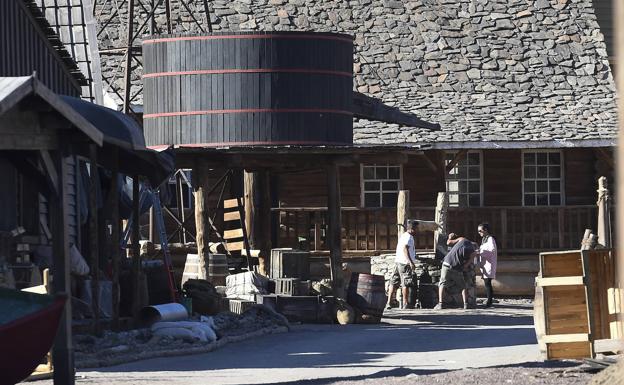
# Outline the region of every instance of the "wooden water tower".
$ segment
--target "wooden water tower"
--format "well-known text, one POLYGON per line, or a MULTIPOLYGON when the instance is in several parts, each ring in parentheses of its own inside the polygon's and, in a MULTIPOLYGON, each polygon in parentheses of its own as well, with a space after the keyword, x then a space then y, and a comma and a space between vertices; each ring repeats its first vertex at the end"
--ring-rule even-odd
POLYGON ((170 35, 154 37, 143 42, 144 73, 144 129, 147 145, 192 145, 213 147, 239 145, 351 145, 353 141, 353 79, 353 38, 348 35, 333 33, 295 32, 229 32, 197 35, 170 35))

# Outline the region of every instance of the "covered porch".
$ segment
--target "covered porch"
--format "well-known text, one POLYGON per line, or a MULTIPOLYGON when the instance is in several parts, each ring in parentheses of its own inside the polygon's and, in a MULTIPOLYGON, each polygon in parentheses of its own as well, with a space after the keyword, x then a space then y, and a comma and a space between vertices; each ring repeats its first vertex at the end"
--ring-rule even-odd
MULTIPOLYGON (((479 223, 484 222, 490 223, 499 243, 501 255, 528 254, 535 255, 542 251, 578 248, 585 228, 595 228, 597 221, 597 208, 593 205, 576 206, 536 207, 506 206, 461 208, 453 207, 449 208, 449 230, 475 240, 479 239, 476 231, 479 223)), ((342 207, 342 218, 341 243, 345 254, 358 255, 372 255, 394 252, 397 239, 396 208, 372 208, 342 207)), ((274 219, 274 232, 278 247, 302 248, 320 254, 329 250, 326 242, 327 208, 323 207, 272 208, 274 219)), ((433 249, 433 231, 421 231, 415 236, 417 249, 424 251, 433 249)), ((434 220, 435 207, 411 207, 410 212, 410 219, 434 220)))

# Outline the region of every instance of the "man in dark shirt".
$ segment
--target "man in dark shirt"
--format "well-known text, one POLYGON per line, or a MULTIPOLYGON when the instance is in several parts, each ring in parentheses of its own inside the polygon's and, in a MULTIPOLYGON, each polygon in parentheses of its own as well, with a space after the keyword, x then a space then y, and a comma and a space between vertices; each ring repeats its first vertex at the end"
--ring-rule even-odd
POLYGON ((478 254, 478 247, 474 243, 463 237, 455 238, 454 234, 450 234, 446 244, 453 245, 452 249, 448 252, 443 261, 441 273, 441 278, 439 284, 439 301, 434 309, 444 309, 443 301, 445 288, 456 287, 456 289, 461 289, 464 308, 467 308, 467 294, 465 288, 465 284, 463 276, 463 271, 467 269, 478 254))

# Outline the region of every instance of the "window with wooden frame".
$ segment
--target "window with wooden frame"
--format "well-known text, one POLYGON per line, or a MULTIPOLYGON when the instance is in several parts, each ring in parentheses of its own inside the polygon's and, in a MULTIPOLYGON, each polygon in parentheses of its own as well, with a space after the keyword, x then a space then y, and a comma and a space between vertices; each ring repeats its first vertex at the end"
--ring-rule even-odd
POLYGON ((539 150, 537 151, 523 151, 522 156, 523 178, 523 202, 524 206, 556 206, 564 204, 563 199, 563 190, 562 155, 560 150, 539 150))
POLYGON ((361 198, 362 206, 371 208, 380 207, 396 207, 398 197, 398 193, 402 185, 402 169, 400 165, 378 164, 361 165, 361 188, 362 194, 361 198))
POLYGON ((477 207, 482 205, 482 153, 479 151, 467 151, 462 154, 458 152, 446 152, 445 157, 445 164, 447 165, 454 161, 459 154, 460 158, 455 165, 449 172, 446 179, 446 186, 449 197, 449 206, 454 207, 477 207))

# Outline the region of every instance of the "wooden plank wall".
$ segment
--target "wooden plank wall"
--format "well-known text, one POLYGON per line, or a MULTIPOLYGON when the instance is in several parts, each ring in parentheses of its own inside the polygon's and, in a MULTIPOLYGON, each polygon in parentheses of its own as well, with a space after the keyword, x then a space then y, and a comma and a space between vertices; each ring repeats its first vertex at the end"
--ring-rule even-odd
POLYGON ((521 150, 489 150, 483 152, 483 202, 485 206, 522 206, 522 189, 521 150))
POLYGON ((0 231, 9 231, 15 228, 17 224, 17 205, 14 203, 17 196, 17 173, 13 165, 6 161, 0 158, 0 174, 2 177, 2 183, 0 183, 0 231))
MULTIPOLYGON (((485 150, 483 154, 483 184, 484 206, 522 206, 522 154, 520 150, 485 150)), ((593 205, 596 200, 597 177, 603 174, 612 182, 614 173, 608 173, 605 167, 600 167, 594 150, 587 148, 564 149, 564 178, 566 198, 566 205, 593 205)), ((280 175, 279 188, 280 207, 326 207, 326 185, 324 170, 305 170, 300 172, 286 173, 280 175)), ((434 207, 437 192, 446 190, 442 173, 433 171, 421 155, 409 155, 407 163, 403 165, 403 188, 410 191, 410 206, 434 207)), ((360 207, 360 173, 359 166, 340 168, 341 176, 342 207, 360 207)), ((442 165, 444 153, 440 151, 428 151, 429 158, 436 164, 442 165)))
POLYGON ((433 150, 427 152, 429 159, 438 167, 438 171, 434 171, 423 158, 423 155, 412 155, 408 157, 408 161, 403 168, 403 188, 410 191, 410 206, 414 207, 421 206, 430 206, 436 208, 437 193, 446 190, 444 167, 444 151, 433 150))
MULTIPOLYGON (((566 205, 582 205, 595 204, 597 199, 597 182, 598 176, 595 170, 595 165, 596 159, 592 149, 574 148, 564 150, 565 172, 564 170, 566 201, 566 205)), ((612 180, 610 180, 612 188, 612 180)))
MULTIPOLYGON (((437 192, 445 190, 444 176, 442 173, 443 151, 430 151, 428 157, 440 167, 437 172, 433 170, 424 159, 422 155, 410 155, 407 162, 403 167, 403 189, 410 189, 410 206, 430 206, 435 207, 437 192)), ((279 197, 280 207, 326 207, 327 188, 325 170, 307 170, 279 174, 279 197)), ((361 193, 360 166, 340 167, 342 207, 361 207, 361 193)), ((374 156, 369 156, 370 163, 374 163, 374 156)))

